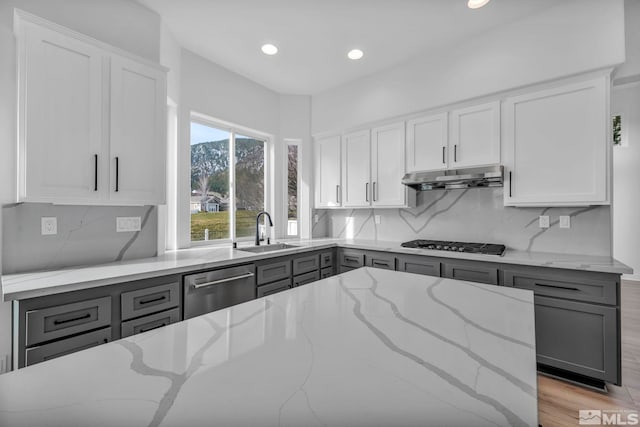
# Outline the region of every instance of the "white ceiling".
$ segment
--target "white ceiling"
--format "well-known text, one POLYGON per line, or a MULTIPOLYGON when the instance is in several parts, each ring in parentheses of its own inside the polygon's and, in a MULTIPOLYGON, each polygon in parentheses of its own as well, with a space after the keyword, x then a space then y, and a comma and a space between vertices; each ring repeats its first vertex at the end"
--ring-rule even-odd
POLYGON ((293 94, 314 94, 396 65, 443 45, 463 42, 468 38, 497 26, 511 22, 569 0, 493 0, 484 8, 473 10, 466 8, 466 0, 172 0, 137 0, 159 14, 183 47, 211 61, 280 93, 293 94), (268 42, 277 45, 281 51, 276 56, 265 56, 260 49, 261 45, 268 42), (366 55, 360 61, 346 59, 346 52, 355 47, 362 49, 366 55))

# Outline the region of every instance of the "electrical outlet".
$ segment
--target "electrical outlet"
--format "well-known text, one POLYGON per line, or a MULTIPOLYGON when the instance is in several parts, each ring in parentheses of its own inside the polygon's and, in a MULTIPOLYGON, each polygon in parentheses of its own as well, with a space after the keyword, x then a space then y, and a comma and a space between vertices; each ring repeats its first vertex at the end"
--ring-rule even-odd
POLYGON ((57 218, 55 217, 41 217, 41 235, 56 235, 57 233, 57 218))
POLYGON ((550 226, 549 216, 547 215, 542 215, 544 216, 539 216, 539 227, 542 228, 549 228, 550 226))
POLYGON ((560 217, 559 215, 559 228, 570 228, 570 216, 566 215, 568 216, 561 215, 560 217))
POLYGON ((375 215, 374 218, 375 224, 381 224, 381 219, 380 215, 375 215))
POLYGON ((116 232, 133 232, 141 230, 141 217, 116 217, 116 232))

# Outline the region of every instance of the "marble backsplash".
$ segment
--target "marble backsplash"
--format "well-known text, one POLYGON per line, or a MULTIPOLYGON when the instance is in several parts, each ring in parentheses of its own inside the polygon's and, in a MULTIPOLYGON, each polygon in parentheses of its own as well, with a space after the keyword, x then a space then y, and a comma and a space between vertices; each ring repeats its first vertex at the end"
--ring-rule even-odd
POLYGON ((503 207, 503 188, 473 188, 462 190, 440 190, 417 192, 416 208, 400 209, 361 209, 315 210, 313 215, 318 217, 318 222, 313 224, 313 237, 354 238, 388 241, 406 241, 420 238, 425 239, 496 243, 503 243, 510 249, 529 251, 611 256, 612 250, 611 212, 609 206, 534 208, 503 207), (539 215, 550 215, 550 228, 544 229, 538 227, 539 215), (570 215, 570 229, 559 228, 559 215, 570 215), (375 216, 380 216, 380 224, 375 223, 375 216))
POLYGON ((157 208, 153 206, 75 206, 32 203, 23 203, 2 207, 2 274, 8 274, 46 270, 155 256, 157 251, 157 208), (137 232, 116 232, 116 217, 141 217, 141 230, 137 232), (57 235, 41 235, 41 217, 57 217, 57 235))

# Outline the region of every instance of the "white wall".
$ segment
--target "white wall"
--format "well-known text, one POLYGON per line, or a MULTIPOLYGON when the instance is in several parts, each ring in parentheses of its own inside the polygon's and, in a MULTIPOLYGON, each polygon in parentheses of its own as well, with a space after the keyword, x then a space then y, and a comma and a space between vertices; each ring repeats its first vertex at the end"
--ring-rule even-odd
POLYGON ((617 69, 614 75, 614 80, 632 80, 636 77, 640 76, 640 1, 636 0, 625 0, 625 32, 626 54, 626 62, 617 69))
POLYGON ((637 219, 640 211, 640 150, 640 81, 628 84, 614 87, 612 95, 612 114, 620 114, 622 118, 623 139, 627 139, 628 147, 614 147, 613 152, 614 175, 613 188, 613 257, 633 268, 635 273, 628 277, 640 281, 640 252, 637 247, 640 240, 640 224, 637 219))
MULTIPOLYGON (((299 220, 299 228, 300 238, 311 238, 311 205, 313 198, 313 171, 312 150, 310 130, 311 124, 311 96, 281 95, 280 100, 280 136, 283 143, 283 151, 279 154, 284 161, 286 157, 285 145, 287 139, 300 140, 299 153, 299 166, 300 176, 298 200, 299 220)), ((285 211, 279 216, 283 237, 286 231, 286 222, 287 216, 285 211)), ((282 166, 280 188, 286 188, 287 168, 282 166)), ((285 191, 280 191, 281 197, 275 201, 284 207, 287 199, 285 191)))
POLYGON ((443 47, 436 52, 428 52, 402 65, 312 97, 312 133, 341 130, 371 122, 457 102, 468 99, 624 62, 624 15, 623 0, 574 0, 505 26, 499 27, 480 35, 464 44, 443 47))
MULTIPOLYGON (((178 170, 186 171, 190 170, 190 154, 189 135, 190 113, 195 112, 271 135, 277 144, 282 144, 279 135, 280 97, 277 93, 209 61, 183 48, 181 64, 181 88, 180 92, 178 170)), ((183 173, 178 176, 178 248, 190 247, 190 214, 189 209, 190 187, 190 175, 183 173)), ((276 159, 283 156, 275 156, 276 159)))

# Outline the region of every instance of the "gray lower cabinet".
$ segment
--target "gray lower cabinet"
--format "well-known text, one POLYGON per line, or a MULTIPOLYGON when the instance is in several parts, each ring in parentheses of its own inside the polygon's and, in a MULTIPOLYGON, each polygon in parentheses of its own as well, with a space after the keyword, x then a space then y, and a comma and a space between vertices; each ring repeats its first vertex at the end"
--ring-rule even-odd
POLYGON ((364 252, 355 250, 339 249, 338 252, 339 272, 341 273, 362 267, 364 266, 364 252))
POLYGON ((424 256, 402 255, 397 256, 397 270, 412 273, 440 277, 441 275, 441 267, 442 263, 440 260, 424 256))
POLYGON ((334 271, 333 267, 325 267, 327 268, 323 268, 320 272, 320 279, 324 279, 330 277, 334 275, 334 271))
POLYGON ((256 281, 258 286, 268 283, 292 277, 292 263, 291 259, 287 257, 285 260, 279 258, 262 261, 256 263, 256 281))
POLYGON ((175 308, 169 310, 149 315, 139 318, 121 322, 121 338, 145 332, 175 323, 180 321, 180 312, 179 308, 175 308))
POLYGON ((296 276, 293 279, 293 287, 295 287, 308 284, 319 280, 320 278, 320 272, 321 271, 317 270, 315 271, 296 276))
POLYGON ((292 268, 294 276, 310 272, 320 270, 320 254, 316 253, 311 255, 294 258, 292 262, 292 268))
POLYGON ((371 267, 391 270, 395 270, 395 266, 396 258, 394 253, 385 252, 381 252, 367 251, 365 254, 365 265, 371 267))
POLYGON ((121 318, 123 321, 134 318, 143 316, 179 306, 180 285, 180 281, 173 282, 152 287, 140 289, 135 291, 125 292, 121 294, 121 318))
POLYGON ((456 260, 446 260, 443 265, 442 272, 443 277, 459 280, 476 282, 495 285, 499 284, 499 266, 490 263, 456 260))
POLYGON ((270 295, 290 289, 292 287, 291 282, 291 278, 287 278, 287 279, 268 284, 259 286, 257 288, 257 296, 258 298, 270 295))
POLYGON ((538 363, 615 384, 620 384, 620 352, 618 313, 618 308, 552 298, 535 296, 536 351, 538 363))
POLYGON ((111 326, 99 330, 46 344, 29 348, 25 350, 25 366, 31 365, 93 347, 109 342, 112 338, 111 326))

